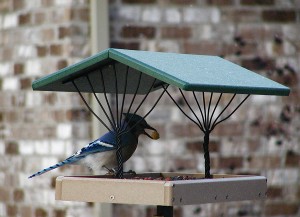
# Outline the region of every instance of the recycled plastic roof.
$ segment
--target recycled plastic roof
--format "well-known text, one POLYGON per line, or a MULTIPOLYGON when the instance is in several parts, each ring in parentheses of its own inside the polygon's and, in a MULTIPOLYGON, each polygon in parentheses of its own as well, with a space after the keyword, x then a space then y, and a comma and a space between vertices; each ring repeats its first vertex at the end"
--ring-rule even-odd
MULTIPOLYGON (((116 89, 114 85, 115 75, 118 79, 119 92, 124 89, 121 81, 125 81, 126 67, 130 67, 128 74, 128 86, 134 86, 139 78, 139 73, 142 72, 141 87, 137 93, 142 94, 146 93, 146 86, 150 84, 155 79, 156 84, 164 82, 178 87, 184 90, 191 91, 234 93, 243 94, 278 95, 289 95, 290 89, 278 83, 240 66, 217 56, 197 55, 157 52, 116 49, 110 48, 47 76, 41 78, 33 82, 32 86, 33 90, 50 91, 58 91, 75 92, 77 91, 71 81, 75 79, 77 85, 82 92, 92 92, 85 78, 87 74, 91 77, 91 81, 95 87, 95 91, 100 93, 104 91, 113 93, 116 89), (105 75, 102 82, 100 74, 101 71, 105 75), (110 66, 115 62, 115 69, 110 66), (107 89, 102 87, 103 81, 107 89)), ((132 93, 134 88, 127 88, 126 93, 132 93)), ((153 90, 160 88, 159 85, 154 86, 153 90)))

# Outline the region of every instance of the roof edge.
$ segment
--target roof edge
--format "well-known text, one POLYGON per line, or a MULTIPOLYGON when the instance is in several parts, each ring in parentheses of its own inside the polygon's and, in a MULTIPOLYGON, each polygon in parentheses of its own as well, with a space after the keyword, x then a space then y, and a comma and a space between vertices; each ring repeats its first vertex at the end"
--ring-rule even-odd
POLYGON ((109 59, 109 50, 112 48, 108 48, 108 49, 101 51, 101 52, 89 57, 82 60, 76 63, 59 70, 51 74, 44 76, 43 77, 32 82, 32 88, 33 90, 37 90, 41 87, 49 84, 56 80, 65 78, 65 77, 69 76, 75 72, 77 72, 85 69, 97 63, 106 59, 109 59))

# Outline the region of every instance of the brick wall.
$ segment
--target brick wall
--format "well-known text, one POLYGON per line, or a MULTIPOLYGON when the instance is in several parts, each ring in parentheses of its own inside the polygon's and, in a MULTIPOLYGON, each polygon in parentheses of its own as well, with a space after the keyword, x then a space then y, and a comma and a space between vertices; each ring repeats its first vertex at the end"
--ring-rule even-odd
MULTIPOLYGON (((261 174, 268 177, 269 199, 264 202, 254 202, 228 203, 181 207, 176 207, 175 216, 299 216, 300 182, 299 111, 299 50, 300 44, 299 1, 271 0, 260 1, 256 0, 167 0, 115 0, 110 2, 110 12, 111 46, 121 48, 173 52, 219 55, 291 87, 292 91, 289 97, 252 96, 227 123, 218 126, 212 134, 211 143, 212 172, 217 173, 244 174, 261 174)), ((66 167, 44 175, 37 179, 27 180, 28 175, 48 165, 64 158, 90 139, 90 116, 83 106, 77 95, 67 93, 33 92, 30 87, 32 80, 78 61, 91 53, 88 46, 89 30, 88 1, 84 0, 36 0, 32 1, 18 0, 2 0, 0 4, 0 133, 0 216, 58 216, 91 216, 92 204, 54 201, 54 179, 59 174, 73 174, 87 172, 78 167, 66 167)), ((144 139, 134 156, 125 167, 139 171, 203 171, 202 133, 186 119, 166 96, 149 117, 148 121, 161 132, 161 140, 153 142, 144 139)), ((119 205, 114 205, 114 216, 153 216, 154 207, 119 205)), ((177 101, 183 103, 177 92, 172 90, 177 101)), ((154 97, 145 104, 145 109, 150 107, 154 97)))
MULTIPOLYGON (((289 97, 263 96, 251 96, 241 108, 226 122, 218 126, 213 132, 211 138, 211 149, 212 172, 217 173, 242 174, 260 174, 268 177, 268 199, 264 202, 252 202, 230 203, 180 207, 176 209, 176 216, 300 216, 299 194, 300 188, 299 181, 300 151, 299 120, 300 114, 298 101, 299 97, 300 44, 299 1, 261 0, 211 0, 203 1, 191 0, 187 1, 175 0, 162 1, 158 0, 137 1, 133 0, 121 0, 110 3, 111 25, 111 46, 119 48, 200 54, 219 55, 236 63, 288 86, 293 89, 289 97)), ((147 120, 161 130, 162 138, 158 141, 148 143, 144 141, 132 159, 127 163, 127 167, 134 168, 138 171, 204 171, 203 152, 202 148, 203 136, 199 129, 186 119, 168 99, 163 99, 147 120)), ((115 209, 115 216, 136 216, 153 216, 153 207, 128 206, 118 205, 115 209)), ((183 102, 175 91, 173 93, 178 102, 183 102)))
POLYGON ((89 214, 93 210, 85 203, 74 203, 55 202, 54 197, 54 181, 57 174, 64 173, 68 174, 80 171, 67 168, 44 175, 37 179, 27 180, 29 175, 64 158, 73 152, 77 145, 84 143, 89 139, 90 115, 85 111, 76 95, 67 93, 33 92, 31 88, 31 82, 39 77, 53 72, 75 62, 89 55, 88 38, 88 1, 60 1, 37 0, 33 1, 17 0, 2 0, 0 4, 0 113, 0 194, 0 216, 44 217, 81 216, 85 213, 89 214), (79 128, 86 129, 77 134, 79 128))

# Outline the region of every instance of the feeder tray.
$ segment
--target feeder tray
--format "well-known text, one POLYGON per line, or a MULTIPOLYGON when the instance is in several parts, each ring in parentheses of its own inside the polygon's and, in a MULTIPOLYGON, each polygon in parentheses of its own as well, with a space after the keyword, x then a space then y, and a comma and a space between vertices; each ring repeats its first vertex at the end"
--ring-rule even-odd
POLYGON ((56 179, 56 200, 76 201, 109 203, 130 204, 158 205, 163 206, 187 205, 247 200, 260 200, 265 199, 267 188, 267 181, 265 177, 261 176, 227 175, 213 175, 213 179, 204 179, 204 174, 160 173, 145 173, 134 175, 142 178, 147 177, 157 178, 162 177, 187 176, 197 178, 190 180, 178 180, 174 181, 156 180, 146 180, 132 179, 133 175, 124 175, 124 179, 116 179, 111 176, 61 176, 56 179))

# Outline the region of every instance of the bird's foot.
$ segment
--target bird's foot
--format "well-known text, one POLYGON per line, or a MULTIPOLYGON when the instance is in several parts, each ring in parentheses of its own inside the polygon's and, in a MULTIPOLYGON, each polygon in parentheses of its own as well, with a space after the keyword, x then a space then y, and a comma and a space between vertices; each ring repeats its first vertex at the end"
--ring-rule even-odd
POLYGON ((136 172, 132 170, 127 171, 125 172, 124 170, 123 174, 126 174, 135 176, 136 174, 136 172))
POLYGON ((107 171, 108 172, 104 175, 115 175, 117 172, 113 169, 115 168, 109 169, 108 167, 104 166, 102 167, 105 168, 107 171))

